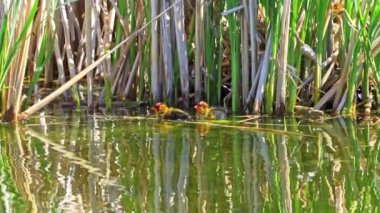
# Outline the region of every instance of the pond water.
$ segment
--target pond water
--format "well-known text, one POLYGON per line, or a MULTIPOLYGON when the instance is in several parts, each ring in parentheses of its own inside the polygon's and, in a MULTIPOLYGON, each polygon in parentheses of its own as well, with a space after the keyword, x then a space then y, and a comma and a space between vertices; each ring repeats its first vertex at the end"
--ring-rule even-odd
POLYGON ((137 117, 64 113, 53 116, 50 112, 32 118, 26 123, 17 127, 4 124, 0 125, 0 189, 1 193, 0 212, 46 212, 50 210, 61 212, 230 212, 354 212, 379 212, 380 173, 379 166, 380 132, 378 128, 341 118, 315 122, 309 121, 301 121, 295 118, 280 119, 264 118, 239 123, 230 121, 216 123, 196 122, 161 121, 137 117))

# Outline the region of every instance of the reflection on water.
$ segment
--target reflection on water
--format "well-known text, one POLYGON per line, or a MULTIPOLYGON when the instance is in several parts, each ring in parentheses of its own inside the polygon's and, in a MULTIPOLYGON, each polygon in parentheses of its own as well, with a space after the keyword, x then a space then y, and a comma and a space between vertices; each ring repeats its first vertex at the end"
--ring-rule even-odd
POLYGON ((70 212, 106 211, 119 212, 129 211, 144 212, 213 212, 217 211, 270 212, 307 212, 323 210, 338 212, 379 212, 379 204, 380 183, 378 161, 380 129, 366 125, 358 125, 355 121, 342 119, 329 120, 322 123, 314 123, 293 119, 278 120, 263 119, 261 123, 240 124, 245 128, 237 128, 234 123, 213 125, 178 122, 161 122, 154 120, 104 116, 85 116, 77 114, 66 114, 59 116, 45 116, 33 119, 27 124, 16 127, 9 125, 0 125, 0 170, 1 212, 26 211, 45 212, 51 209, 70 212))

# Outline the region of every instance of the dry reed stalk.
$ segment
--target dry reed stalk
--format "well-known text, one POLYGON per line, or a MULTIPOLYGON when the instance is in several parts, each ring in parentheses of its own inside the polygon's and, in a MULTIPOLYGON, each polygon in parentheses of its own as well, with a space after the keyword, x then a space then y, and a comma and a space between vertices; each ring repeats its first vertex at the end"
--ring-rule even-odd
POLYGON ((140 49, 136 56, 135 61, 133 65, 130 73, 128 79, 128 81, 124 90, 124 92, 123 97, 127 98, 130 92, 130 87, 131 89, 132 82, 135 76, 138 69, 138 67, 141 61, 141 49, 140 49))
MULTIPOLYGON (((95 29, 97 19, 96 17, 94 5, 92 0, 85 0, 85 29, 83 29, 85 32, 85 36, 86 62, 86 66, 87 66, 93 63, 95 55, 95 42, 96 38, 95 29)), ((87 75, 87 107, 92 109, 93 105, 93 72, 89 72, 87 75)))
MULTIPOLYGON (((66 10, 66 5, 64 1, 65 0, 60 0, 60 11, 61 15, 62 23, 64 38, 64 49, 66 53, 67 58, 66 58, 70 75, 71 79, 72 78, 77 74, 76 70, 73 52, 72 49, 71 43, 69 22, 66 10)), ((78 95, 77 84, 75 84, 72 90, 72 95, 77 106, 80 106, 80 100, 78 99, 78 95)))
POLYGON ((248 4, 249 22, 249 30, 250 42, 251 70, 251 80, 253 81, 257 73, 257 59, 258 51, 256 39, 257 33, 257 20, 258 8, 258 4, 256 0, 249 0, 248 4))
MULTIPOLYGON (((151 89, 153 102, 157 102, 160 100, 160 96, 159 77, 159 39, 158 22, 154 21, 151 26, 151 65, 150 70, 151 68, 151 89)), ((158 9, 157 0, 151 0, 151 17, 156 17, 158 13, 158 9)))
MULTIPOLYGON (((103 24, 104 34, 103 38, 104 46, 100 55, 102 55, 108 50, 111 48, 111 44, 113 36, 113 33, 115 25, 115 17, 116 13, 114 8, 108 10, 107 4, 107 0, 103 0, 103 24)), ((111 73, 112 68, 112 64, 111 57, 108 57, 105 62, 104 65, 105 68, 103 73, 109 77, 111 73)))
POLYGON ((80 29, 77 37, 76 33, 76 29, 79 29, 75 27, 75 15, 72 8, 71 4, 66 4, 65 7, 68 20, 68 27, 70 35, 70 41, 73 42, 77 40, 80 40, 81 36, 80 37, 81 31, 80 29))
POLYGON ((201 102, 202 94, 202 70, 204 66, 204 49, 203 49, 205 44, 204 39, 204 8, 205 10, 204 0, 198 0, 200 1, 196 1, 195 28, 195 36, 194 40, 195 44, 195 48, 194 52, 195 54, 194 58, 195 82, 194 89, 195 97, 195 101, 197 104, 200 100, 201 102))
MULTIPOLYGON (((37 36, 35 47, 36 47, 34 55, 34 62, 37 62, 41 49, 41 44, 45 33, 47 16, 47 2, 45 1, 40 1, 40 7, 39 11, 40 11, 38 19, 35 19, 39 21, 35 24, 38 24, 38 28, 36 34, 36 38, 37 36)), ((33 63, 33 70, 36 70, 36 67, 37 63, 33 63)), ((35 87, 35 94, 37 97, 37 87, 35 87)))
POLYGON ((112 69, 111 76, 110 80, 111 78, 112 85, 111 92, 113 93, 115 92, 122 74, 121 70, 126 60, 128 51, 129 51, 130 47, 131 43, 132 45, 132 39, 130 42, 121 49, 119 59, 112 69))
MULTIPOLYGON (((171 22, 170 15, 171 14, 167 13, 162 16, 160 20, 161 26, 160 24, 161 30, 161 43, 162 51, 163 63, 165 75, 165 85, 166 83, 165 94, 166 98, 170 98, 169 99, 171 103, 174 96, 174 78, 173 65, 172 50, 171 27, 171 22)), ((164 11, 169 5, 168 1, 166 0, 161 0, 161 10, 164 11)))
MULTIPOLYGON (((82 37, 83 32, 80 26, 79 21, 76 15, 76 13, 82 14, 82 11, 76 12, 74 11, 77 11, 81 9, 80 6, 78 9, 78 4, 67 4, 68 15, 69 21, 70 31, 71 39, 72 41, 83 40, 83 35, 82 37)), ((79 16, 81 16, 80 14, 79 16)), ((80 49, 81 51, 81 48, 80 49)))
MULTIPOLYGON (((173 3, 174 5, 174 19, 175 27, 176 41, 177 51, 179 59, 180 74, 181 90, 182 98, 184 107, 187 108, 189 107, 189 73, 188 64, 187 45, 185 27, 184 25, 185 21, 184 10, 184 6, 183 1, 179 1, 178 3, 173 3)), ((154 51, 153 48, 152 51, 154 51)), ((152 34, 153 36, 153 31, 152 34)))
POLYGON ((133 43, 130 48, 131 48, 128 53, 128 57, 125 62, 121 73, 120 74, 117 86, 116 87, 115 93, 117 97, 118 96, 123 97, 123 93, 127 83, 130 74, 131 68, 132 70, 133 62, 135 61, 135 55, 132 62, 130 58, 132 54, 132 49, 134 48, 135 42, 133 42, 133 43))
MULTIPOLYGON (((58 41, 58 37, 56 37, 56 29, 52 27, 55 26, 54 16, 58 14, 59 13, 53 12, 52 11, 53 6, 55 7, 52 2, 50 2, 48 8, 48 10, 46 19, 46 29, 47 27, 46 33, 50 35, 48 36, 52 39, 50 41, 54 43, 49 46, 54 49, 53 50, 51 57, 51 61, 50 59, 45 67, 44 80, 44 87, 48 87, 51 86, 52 82, 54 81, 54 76, 56 68, 57 69, 55 65, 56 61, 54 60, 55 50, 55 43, 57 39, 58 41)), ((62 73, 61 73, 58 68, 58 82, 62 85, 65 81, 63 77, 63 83, 62 83, 60 78, 62 73)), ((63 72, 63 76, 64 78, 64 74, 63 72)))
MULTIPOLYGON (((257 114, 261 112, 261 108, 262 106, 265 87, 267 81, 269 68, 270 61, 270 57, 272 54, 272 48, 273 42, 272 44, 273 36, 273 29, 269 34, 266 48, 263 59, 260 66, 259 67, 258 72, 256 76, 259 77, 259 81, 258 81, 256 93, 254 102, 253 107, 253 113, 257 114)), ((253 82, 251 91, 254 91, 255 87, 255 82, 253 82)))
POLYGON ((108 2, 110 2, 115 13, 118 19, 119 22, 120 20, 120 23, 123 29, 124 33, 125 36, 129 36, 130 33, 128 28, 129 24, 129 21, 123 17, 123 16, 120 12, 117 6, 117 5, 114 0, 108 0, 108 2))
MULTIPOLYGON (((98 27, 96 28, 97 34, 98 39, 100 40, 98 48, 98 55, 100 56, 104 54, 111 48, 111 44, 113 37, 113 33, 115 26, 116 9, 112 7, 109 10, 107 0, 102 0, 102 14, 103 30, 98 27), (101 31, 103 31, 103 35, 102 37, 101 31)), ((114 90, 112 88, 112 81, 111 77, 112 71, 112 63, 111 56, 108 56, 102 64, 100 65, 98 70, 103 74, 104 78, 103 81, 106 86, 110 82, 111 88, 104 87, 98 99, 99 104, 103 105, 105 101, 105 96, 107 93, 112 96, 114 90), (111 91, 105 91, 109 89, 111 91)), ((108 109, 110 103, 106 102, 106 106, 108 109)), ((112 100, 112 98, 108 97, 109 100, 112 100)))
MULTIPOLYGON (((248 17, 249 13, 248 7, 247 0, 243 0, 243 8, 241 18, 241 46, 242 46, 241 50, 242 70, 241 72, 242 76, 241 80, 242 80, 242 93, 243 109, 247 109, 247 100, 249 93, 250 74, 249 71, 249 33, 248 29, 249 19, 248 17)), ((251 41, 254 42, 255 40, 251 41)))
POLYGON ((50 87, 53 83, 54 79, 54 74, 55 68, 53 60, 49 60, 45 66, 44 78, 43 87, 46 88, 50 87))
POLYGON ((58 36, 59 32, 56 31, 56 26, 54 21, 51 21, 50 23, 52 30, 54 33, 54 52, 57 66, 58 72, 58 80, 60 84, 61 85, 65 84, 66 80, 64 69, 63 60, 61 53, 58 36))
POLYGON ((286 82, 287 62, 288 58, 289 30, 290 17, 291 1, 289 0, 284 0, 282 19, 281 28, 280 45, 280 49, 278 53, 278 63, 279 61, 277 85, 276 99, 275 112, 279 115, 283 115, 285 111, 286 93, 286 82))
POLYGON ((317 110, 320 110, 329 100, 333 98, 337 90, 340 83, 340 80, 338 80, 328 91, 320 100, 319 102, 315 104, 313 108, 317 110))

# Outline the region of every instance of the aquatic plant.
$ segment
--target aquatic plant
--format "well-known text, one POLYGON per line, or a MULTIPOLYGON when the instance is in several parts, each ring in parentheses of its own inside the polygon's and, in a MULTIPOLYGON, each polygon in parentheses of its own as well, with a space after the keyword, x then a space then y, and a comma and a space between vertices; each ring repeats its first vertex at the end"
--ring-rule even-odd
POLYGON ((235 113, 261 113, 292 114, 299 105, 315 109, 354 115, 358 112, 370 113, 380 108, 380 94, 376 88, 380 82, 379 67, 380 26, 378 22, 380 7, 377 0, 355 1, 351 4, 336 0, 323 1, 313 0, 277 1, 261 0, 226 0, 204 1, 163 0, 157 1, 142 0, 117 2, 113 1, 38 1, 28 2, 28 7, 19 7, 24 2, 20 0, 8 5, 2 2, 0 41, 2 70, 0 77, 4 94, 2 100, 2 115, 5 120, 15 120, 15 116, 6 116, 10 108, 13 112, 8 114, 16 115, 20 113, 22 87, 27 89, 24 105, 39 104, 23 113, 22 118, 63 95, 63 101, 71 103, 78 109, 83 104, 90 108, 105 106, 109 111, 114 100, 146 102, 151 103, 160 101, 187 108, 201 100, 206 100, 212 105, 223 105, 235 113), (38 102, 51 92, 44 92, 52 90, 61 91, 49 97, 49 101, 38 102), (25 25, 14 16, 15 12, 24 14, 25 25), (79 78, 84 70, 88 72, 86 81, 79 78), (69 84, 63 87, 70 79, 75 79, 69 84), (17 69, 11 63, 18 63, 17 69))
MULTIPOLYGON (((30 50, 31 34, 38 5, 38 0, 29 1, 27 2, 18 0, 11 2, 6 1, 0 3, 3 11, 1 11, 2 16, 2 20, 0 28, 0 87, 2 92, 1 97, 1 113, 4 119, 10 121, 16 120, 21 106, 21 99, 23 83, 27 67, 28 58, 33 49, 30 50)), ((37 46, 37 54, 41 47, 37 46)), ((41 45, 40 41, 37 45, 41 45)))

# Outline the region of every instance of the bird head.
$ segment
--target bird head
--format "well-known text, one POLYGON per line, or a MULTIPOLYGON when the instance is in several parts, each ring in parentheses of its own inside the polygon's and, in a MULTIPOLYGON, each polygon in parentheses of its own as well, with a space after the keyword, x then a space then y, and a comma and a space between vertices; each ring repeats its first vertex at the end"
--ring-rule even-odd
POLYGON ((194 106, 194 109, 198 112, 196 113, 205 114, 210 107, 209 106, 207 102, 203 101, 200 102, 194 106))
POLYGON ((200 102, 193 107, 197 110, 204 108, 209 108, 209 106, 207 102, 203 101, 200 102))
POLYGON ((155 113, 160 114, 164 113, 168 108, 166 104, 159 102, 155 104, 152 108, 152 109, 155 113))

